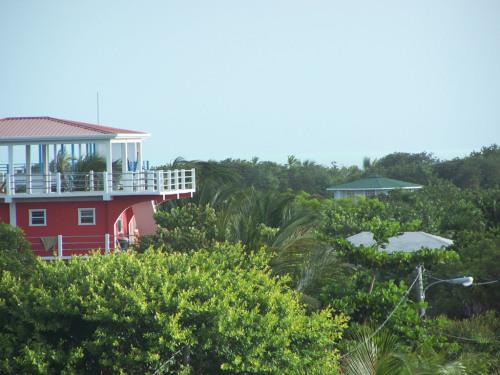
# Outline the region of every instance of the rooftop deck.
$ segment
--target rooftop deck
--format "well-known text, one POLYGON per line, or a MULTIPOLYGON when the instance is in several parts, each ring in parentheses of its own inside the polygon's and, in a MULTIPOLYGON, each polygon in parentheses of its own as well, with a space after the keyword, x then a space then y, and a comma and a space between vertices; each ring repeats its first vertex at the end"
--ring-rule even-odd
POLYGON ((33 174, 19 173, 12 174, 6 173, 0 173, 0 198, 7 202, 15 198, 44 198, 53 197, 102 196, 105 200, 114 195, 156 195, 191 192, 195 192, 195 169, 186 170, 180 170, 154 171, 148 170, 137 172, 114 173, 100 172, 77 173, 73 172, 63 173, 33 174))

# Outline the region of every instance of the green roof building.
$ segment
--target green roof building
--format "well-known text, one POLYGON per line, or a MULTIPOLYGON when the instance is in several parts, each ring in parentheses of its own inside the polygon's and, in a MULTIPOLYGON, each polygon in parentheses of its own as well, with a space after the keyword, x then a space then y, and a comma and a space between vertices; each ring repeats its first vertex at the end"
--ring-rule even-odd
POLYGON ((386 194, 390 191, 396 189, 401 189, 413 191, 422 188, 422 185, 412 183, 383 177, 378 175, 374 175, 366 178, 327 188, 327 190, 332 192, 335 199, 358 196, 370 197, 382 194, 386 194))

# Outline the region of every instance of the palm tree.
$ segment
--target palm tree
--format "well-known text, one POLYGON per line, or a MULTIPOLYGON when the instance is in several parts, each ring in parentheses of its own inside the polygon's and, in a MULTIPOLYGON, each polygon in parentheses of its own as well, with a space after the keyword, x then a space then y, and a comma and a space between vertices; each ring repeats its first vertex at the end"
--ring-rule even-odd
POLYGON ((351 334, 351 343, 348 354, 344 356, 343 368, 346 375, 466 375, 465 367, 458 361, 447 362, 439 355, 432 351, 419 348, 422 353, 420 355, 416 352, 409 352, 402 347, 399 342, 399 338, 385 329, 375 333, 372 329, 365 326, 361 326, 354 329, 351 334))

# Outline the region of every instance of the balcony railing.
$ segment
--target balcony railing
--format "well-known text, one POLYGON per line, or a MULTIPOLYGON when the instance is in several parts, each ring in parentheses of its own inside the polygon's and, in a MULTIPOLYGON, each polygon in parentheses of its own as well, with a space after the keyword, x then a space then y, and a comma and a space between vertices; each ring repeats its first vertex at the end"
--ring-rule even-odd
POLYGON ((21 174, 0 174, 0 194, 11 196, 49 195, 62 194, 121 194, 125 195, 142 194, 160 194, 172 192, 195 192, 195 169, 185 170, 165 170, 118 173, 99 172, 77 173, 21 174))
POLYGON ((94 235, 81 235, 65 236, 61 235, 31 236, 25 237, 30 244, 34 254, 47 260, 58 259, 68 259, 74 256, 86 256, 95 251, 99 252, 104 255, 117 251, 126 249, 138 240, 133 236, 116 236, 109 234, 96 234, 94 235))

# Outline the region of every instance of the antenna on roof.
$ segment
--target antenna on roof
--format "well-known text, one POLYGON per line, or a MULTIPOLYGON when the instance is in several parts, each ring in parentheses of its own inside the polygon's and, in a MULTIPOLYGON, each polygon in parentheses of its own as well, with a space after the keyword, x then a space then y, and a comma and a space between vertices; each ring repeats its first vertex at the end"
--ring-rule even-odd
POLYGON ((100 124, 99 111, 99 92, 97 91, 96 103, 97 115, 97 124, 101 125, 100 124))

